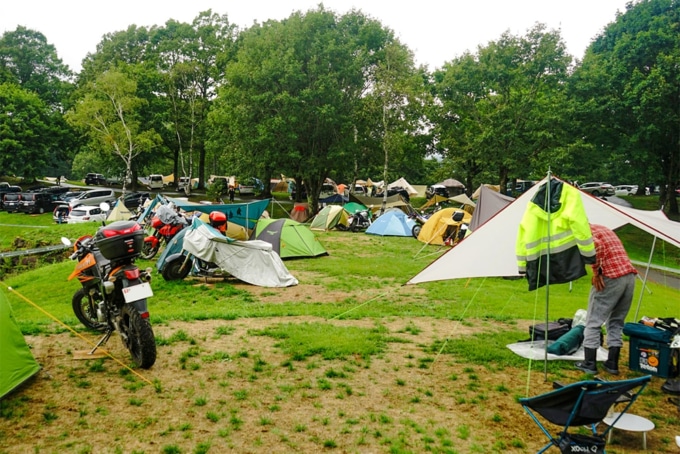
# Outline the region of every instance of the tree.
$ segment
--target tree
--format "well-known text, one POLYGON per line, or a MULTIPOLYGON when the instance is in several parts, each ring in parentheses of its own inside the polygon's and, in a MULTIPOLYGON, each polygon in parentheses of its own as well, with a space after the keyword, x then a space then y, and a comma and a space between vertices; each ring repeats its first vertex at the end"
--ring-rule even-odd
POLYGON ((643 0, 627 4, 627 9, 596 38, 588 49, 581 64, 575 72, 572 93, 578 104, 582 106, 586 117, 581 135, 594 151, 590 161, 606 162, 613 178, 635 178, 642 192, 647 184, 659 183, 662 188, 660 204, 668 207, 670 212, 678 213, 678 206, 672 190, 680 183, 680 78, 680 36, 677 32, 680 22, 680 3, 670 0, 643 0))
POLYGON ((132 171, 134 159, 144 152, 149 152, 159 145, 161 139, 154 130, 145 130, 140 127, 139 112, 145 101, 136 96, 136 82, 120 71, 111 70, 103 73, 93 82, 86 85, 84 96, 72 111, 68 112, 67 119, 74 125, 84 130, 90 139, 90 146, 95 149, 111 153, 121 159, 125 163, 126 173, 123 182, 123 194, 125 193, 126 181, 134 175, 132 171))
POLYGON ((2 83, 0 87, 0 166, 5 174, 15 174, 23 176, 30 180, 42 174, 50 160, 50 152, 54 143, 54 136, 59 135, 60 129, 59 117, 33 92, 25 90, 17 85, 10 83, 2 83))
POLYGON ((565 101, 563 87, 571 61, 558 31, 546 31, 544 24, 537 24, 523 36, 514 36, 506 32, 499 39, 479 48, 477 54, 467 54, 446 64, 434 74, 436 95, 441 102, 435 129, 442 153, 453 175, 461 175, 468 188, 487 181, 476 181, 480 175, 496 175, 497 180, 504 188, 509 178, 522 178, 544 173, 549 165, 562 159, 565 151, 561 148, 565 135, 563 109, 565 101))

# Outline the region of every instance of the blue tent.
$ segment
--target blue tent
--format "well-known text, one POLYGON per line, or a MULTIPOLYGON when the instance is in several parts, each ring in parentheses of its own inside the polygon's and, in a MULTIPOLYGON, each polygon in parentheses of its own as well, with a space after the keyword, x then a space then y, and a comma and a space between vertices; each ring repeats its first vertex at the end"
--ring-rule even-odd
POLYGON ((390 209, 373 221, 366 231, 367 234, 371 234, 383 236, 412 236, 412 228, 416 225, 415 221, 409 218, 404 212, 399 209, 390 209))

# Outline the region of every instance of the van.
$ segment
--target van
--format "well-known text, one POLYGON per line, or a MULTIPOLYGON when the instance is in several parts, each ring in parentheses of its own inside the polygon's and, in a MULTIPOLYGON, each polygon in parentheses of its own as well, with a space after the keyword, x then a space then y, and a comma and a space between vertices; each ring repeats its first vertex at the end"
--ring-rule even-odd
POLYGON ((52 210, 54 197, 50 194, 46 192, 34 192, 32 193, 22 193, 21 198, 21 204, 18 210, 30 214, 42 214, 52 210))
POLYGON ((149 181, 148 185, 149 189, 153 190, 154 189, 163 189, 165 186, 163 179, 163 176, 159 174, 154 174, 149 176, 149 181))
POLYGON ((77 206, 81 205, 98 206, 101 202, 106 202, 112 205, 116 201, 116 196, 113 190, 109 189, 93 189, 95 190, 84 191, 77 197, 68 202, 71 209, 77 206))

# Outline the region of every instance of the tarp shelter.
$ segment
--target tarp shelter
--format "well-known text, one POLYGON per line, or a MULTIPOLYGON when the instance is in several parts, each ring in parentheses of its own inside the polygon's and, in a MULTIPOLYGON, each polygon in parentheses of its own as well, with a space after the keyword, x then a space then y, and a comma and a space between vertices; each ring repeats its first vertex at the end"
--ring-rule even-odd
POLYGON ((355 202, 349 202, 344 205, 343 204, 343 209, 349 214, 347 215, 352 215, 356 213, 361 211, 368 210, 368 207, 361 203, 355 202))
POLYGON ((337 193, 328 197, 322 198, 324 199, 319 199, 319 203, 324 204, 342 204, 347 203, 349 199, 348 198, 343 196, 342 194, 337 193))
POLYGON ((434 206, 441 205, 450 206, 452 201, 448 198, 437 194, 435 194, 423 205, 419 208, 422 212, 434 206))
POLYGON ((132 215, 131 211, 126 207, 123 201, 123 197, 120 197, 115 204, 109 213, 106 220, 109 222, 120 220, 127 220, 131 219, 132 215))
POLYGON ((253 229, 257 221, 265 211, 270 201, 269 199, 259 200, 247 203, 221 204, 211 204, 209 205, 191 202, 182 199, 172 198, 167 198, 168 201, 172 202, 178 207, 188 212, 194 212, 209 213, 213 211, 218 211, 227 215, 229 223, 235 223, 249 229, 253 229))
POLYGON ((314 218, 310 226, 311 230, 329 231, 339 225, 346 227, 348 227, 348 218, 347 213, 342 206, 336 205, 328 205, 321 210, 314 218))
MULTIPOLYGON (((351 201, 361 203, 370 209, 374 214, 380 211, 383 203, 383 197, 373 197, 358 195, 350 192, 349 199, 351 201)), ((385 205, 386 210, 390 208, 399 208, 407 214, 409 214, 414 211, 410 204, 403 199, 400 195, 397 194, 392 196, 387 196, 386 207, 385 205)))
POLYGON ((455 239, 461 225, 470 223, 471 219, 471 214, 456 208, 444 208, 434 213, 425 223, 422 227, 418 236, 418 240, 427 244, 444 245, 447 238, 451 237, 455 239), (461 212, 463 217, 460 221, 455 221, 452 216, 457 212, 461 212))
POLYGON ((261 219, 258 222, 251 236, 251 240, 261 240, 272 244, 274 252, 275 250, 283 260, 292 258, 315 257, 328 254, 309 227, 291 219, 261 219))
POLYGON ((452 178, 450 178, 438 183, 436 183, 443 186, 447 188, 465 188, 464 184, 457 180, 452 178))
POLYGON ((471 207, 475 207, 476 203, 472 200, 465 194, 464 193, 451 197, 448 198, 450 201, 460 203, 458 204, 466 205, 471 207))
MULTIPOLYGON (((244 227, 235 223, 229 222, 227 220, 227 225, 225 233, 226 236, 232 239, 247 241, 251 233, 244 227)), ((209 218, 209 214, 203 212, 199 217, 200 220, 208 224, 210 223, 209 218)))
POLYGON ((302 223, 307 221, 311 216, 311 210, 309 204, 305 202, 295 202, 292 210, 290 214, 290 218, 298 222, 302 223))
POLYGON ((396 208, 393 208, 388 210, 373 221, 373 222, 364 233, 382 236, 404 236, 408 237, 412 236, 412 229, 416 224, 414 220, 409 218, 404 212, 396 208))
POLYGON ((4 299, 0 297, 0 399, 19 386, 40 370, 40 367, 33 356, 13 316, 9 303, 4 299))
POLYGON ((482 184, 476 189, 472 195, 471 199, 475 200, 479 198, 482 188, 485 187, 493 191, 500 193, 500 185, 482 184))
POLYGON ((501 210, 514 201, 514 198, 501 194, 486 186, 481 186, 479 190, 480 193, 477 199, 477 205, 473 214, 471 222, 469 227, 472 232, 491 218, 501 210))
POLYGON ((270 243, 260 240, 242 241, 229 239, 214 228, 195 217, 190 228, 184 229, 185 233, 182 246, 184 250, 206 261, 216 264, 220 268, 240 280, 257 286, 268 287, 285 287, 297 285, 298 281, 288 270, 270 243))
MULTIPOLYGON (((527 205, 541 186, 548 180, 544 179, 500 211, 496 215, 473 231, 453 248, 444 254, 407 282, 410 284, 449 279, 500 276, 519 276, 515 251, 515 245, 520 223, 527 205)), ((626 224, 631 224, 675 246, 680 248, 680 223, 669 220, 661 210, 653 211, 639 210, 613 204, 581 191, 581 197, 589 222, 602 225, 615 229, 626 224)))

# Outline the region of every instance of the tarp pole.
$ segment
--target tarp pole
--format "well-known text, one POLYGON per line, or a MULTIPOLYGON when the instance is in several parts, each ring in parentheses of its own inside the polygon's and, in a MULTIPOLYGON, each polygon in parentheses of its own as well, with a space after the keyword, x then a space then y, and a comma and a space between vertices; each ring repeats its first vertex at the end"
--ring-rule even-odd
POLYGON ((544 343, 544 380, 547 381, 547 368, 548 360, 547 356, 548 340, 549 312, 550 264, 550 250, 551 214, 550 208, 551 196, 551 171, 548 169, 547 176, 547 198, 544 203, 545 203, 544 207, 547 211, 547 226, 548 236, 546 271, 546 300, 545 321, 546 325, 544 343))
POLYGON ((634 320, 638 320, 639 311, 646 284, 651 264, 653 254, 657 237, 654 236, 652 245, 647 265, 645 272, 645 275, 643 279, 643 287, 640 292, 636 310, 634 320))

